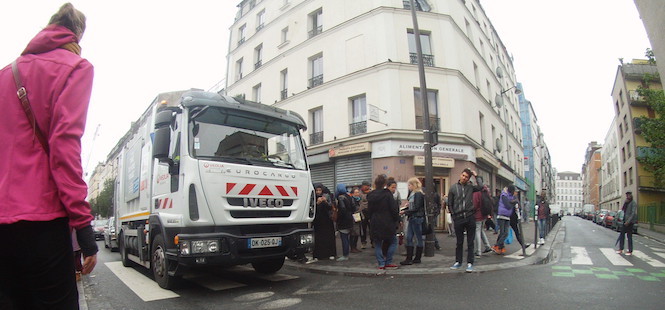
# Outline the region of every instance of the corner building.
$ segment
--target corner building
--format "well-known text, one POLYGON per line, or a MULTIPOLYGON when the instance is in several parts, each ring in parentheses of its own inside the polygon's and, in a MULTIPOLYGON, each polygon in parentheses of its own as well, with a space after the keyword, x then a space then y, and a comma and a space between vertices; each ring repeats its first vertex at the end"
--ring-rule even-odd
POLYGON ((512 60, 477 0, 417 0, 416 4, 427 83, 427 92, 430 115, 423 115, 413 25, 409 1, 396 0, 336 1, 311 0, 240 1, 237 17, 230 29, 226 93, 300 113, 307 123, 306 141, 313 181, 322 183, 332 189, 335 183, 357 186, 379 174, 395 177, 402 197, 406 199, 406 181, 413 176, 424 177, 423 120, 428 116, 433 128, 438 131, 438 144, 432 150, 436 192, 447 193, 451 183, 456 182, 464 168, 476 169, 493 191, 514 182, 523 191, 527 190, 523 175, 522 133, 518 101, 514 89, 516 82, 512 60))

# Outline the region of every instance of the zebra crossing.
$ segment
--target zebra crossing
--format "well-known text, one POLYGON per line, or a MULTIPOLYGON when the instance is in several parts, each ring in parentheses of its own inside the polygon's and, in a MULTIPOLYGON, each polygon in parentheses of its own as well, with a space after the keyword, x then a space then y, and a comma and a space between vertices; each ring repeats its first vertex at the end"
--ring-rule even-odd
MULTIPOLYGON (((191 272, 183 276, 183 280, 205 288, 212 291, 221 291, 244 287, 251 285, 257 281, 278 282, 298 279, 298 276, 281 273, 272 274, 268 275, 255 272, 254 269, 246 266, 237 266, 223 270, 219 273, 213 272, 214 273, 191 272)), ((132 268, 126 268, 122 266, 121 262, 109 262, 105 264, 115 275, 120 280, 141 299, 145 302, 180 297, 178 294, 170 290, 163 289, 155 282, 144 274, 132 268)))
POLYGON ((627 267, 645 264, 657 268, 661 268, 665 267, 665 250, 654 248, 648 248, 652 251, 648 254, 640 250, 635 250, 632 252, 633 256, 626 256, 621 254, 617 254, 613 248, 591 248, 576 246, 571 246, 570 249, 571 265, 603 265, 609 265, 627 267))

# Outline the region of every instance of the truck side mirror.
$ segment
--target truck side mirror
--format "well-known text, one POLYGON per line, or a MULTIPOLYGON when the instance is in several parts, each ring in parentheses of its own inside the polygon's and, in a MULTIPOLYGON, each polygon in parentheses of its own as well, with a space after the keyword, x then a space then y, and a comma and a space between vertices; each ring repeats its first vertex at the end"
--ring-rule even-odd
POLYGON ((170 110, 164 110, 157 112, 155 120, 155 129, 153 145, 153 158, 157 159, 161 162, 171 162, 169 158, 170 140, 170 124, 173 122, 174 118, 173 112, 170 110))

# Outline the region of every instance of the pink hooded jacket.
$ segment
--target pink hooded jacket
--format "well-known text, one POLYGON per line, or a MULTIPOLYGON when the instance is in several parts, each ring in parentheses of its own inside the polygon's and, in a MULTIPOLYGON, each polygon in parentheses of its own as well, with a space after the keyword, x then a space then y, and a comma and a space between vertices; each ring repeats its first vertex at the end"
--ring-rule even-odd
POLYGON ((21 221, 47 221, 68 216, 71 227, 78 229, 89 226, 93 218, 89 204, 85 200, 87 193, 87 184, 82 180, 81 143, 91 91, 93 78, 93 67, 88 61, 73 53, 59 47, 67 43, 79 42, 74 33, 62 26, 49 25, 33 38, 17 61, 21 78, 26 89, 37 122, 47 138, 50 149, 49 157, 35 136, 17 97, 11 65, 7 66, 0 71, 0 101, 2 105, 0 116, 0 224, 9 224, 21 221))

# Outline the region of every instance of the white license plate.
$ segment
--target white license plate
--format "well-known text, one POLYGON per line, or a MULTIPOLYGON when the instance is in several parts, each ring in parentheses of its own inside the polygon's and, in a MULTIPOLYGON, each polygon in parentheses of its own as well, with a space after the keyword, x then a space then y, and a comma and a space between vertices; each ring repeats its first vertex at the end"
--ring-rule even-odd
POLYGON ((282 237, 269 237, 267 238, 254 238, 248 239, 248 248, 254 249, 259 248, 277 247, 282 245, 282 237))

